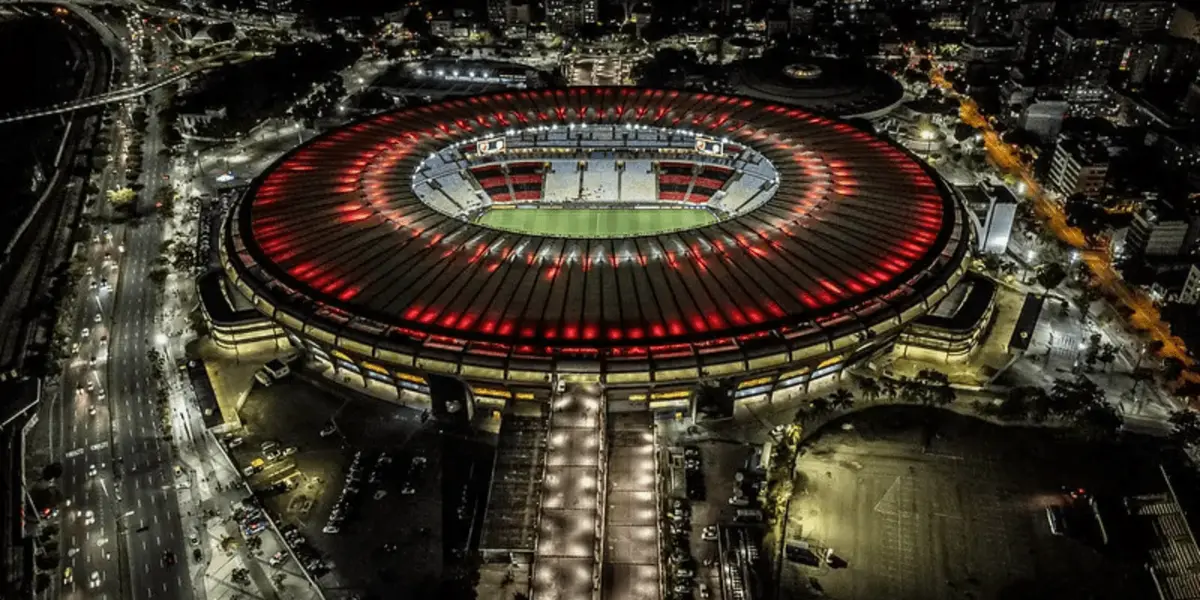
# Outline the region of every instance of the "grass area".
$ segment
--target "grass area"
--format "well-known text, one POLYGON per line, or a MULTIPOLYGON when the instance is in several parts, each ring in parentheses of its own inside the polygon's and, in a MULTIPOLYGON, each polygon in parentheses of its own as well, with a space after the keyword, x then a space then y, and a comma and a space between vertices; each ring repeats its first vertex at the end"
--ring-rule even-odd
POLYGON ((654 209, 599 209, 575 208, 498 209, 492 208, 479 217, 479 224, 499 229, 531 234, 570 237, 625 237, 700 227, 717 221, 712 213, 703 209, 670 208, 654 209))

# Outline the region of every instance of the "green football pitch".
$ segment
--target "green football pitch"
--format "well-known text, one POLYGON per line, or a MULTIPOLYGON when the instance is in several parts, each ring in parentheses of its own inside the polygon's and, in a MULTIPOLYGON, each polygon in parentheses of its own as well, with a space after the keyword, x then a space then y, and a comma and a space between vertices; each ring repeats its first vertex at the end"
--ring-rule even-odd
POLYGON ((531 234, 568 237, 625 237, 694 228, 716 222, 713 214, 703 209, 666 208, 662 209, 596 209, 574 208, 498 209, 493 208, 484 213, 478 220, 479 224, 499 229, 531 234))

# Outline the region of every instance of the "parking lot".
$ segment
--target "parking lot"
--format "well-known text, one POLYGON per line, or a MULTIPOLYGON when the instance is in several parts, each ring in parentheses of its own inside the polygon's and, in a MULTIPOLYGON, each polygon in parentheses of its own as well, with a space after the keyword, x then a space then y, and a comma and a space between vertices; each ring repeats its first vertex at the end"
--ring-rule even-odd
POLYGON ((807 443, 805 453, 798 461, 798 476, 785 538, 808 547, 817 557, 832 553, 835 567, 821 560, 814 566, 782 561, 782 598, 835 597, 840 599, 1083 598, 1150 598, 1139 553, 1128 547, 1106 547, 1099 541, 1098 524, 1091 511, 1077 513, 1071 534, 1055 536, 1048 523, 1048 506, 1073 506, 1062 488, 1084 489, 1109 506, 1119 506, 1123 496, 1153 485, 1154 460, 1132 450, 1063 439, 1055 430, 1000 427, 950 413, 887 406, 862 412, 833 423, 807 443))
POLYGON ((282 523, 296 525, 300 534, 328 568, 319 581, 335 597, 429 597, 442 580, 443 557, 442 444, 432 420, 424 420, 420 412, 374 400, 350 400, 293 378, 266 388, 256 386, 239 412, 246 426, 231 449, 239 468, 252 467, 248 480, 270 512, 279 516, 282 523))
POLYGON ((728 502, 734 493, 735 475, 740 469, 748 476, 743 482, 748 485, 753 483, 753 474, 746 470, 746 464, 753 454, 752 446, 726 441, 690 441, 688 436, 660 426, 657 433, 662 438, 665 512, 668 516, 664 538, 667 542, 668 572, 664 573, 669 597, 686 597, 689 592, 695 598, 703 598, 705 590, 714 599, 724 598, 721 592, 719 526, 733 524, 736 508, 728 502), (685 500, 690 517, 685 520, 672 519, 670 515, 676 500, 685 500), (686 547, 686 554, 678 551, 686 547))

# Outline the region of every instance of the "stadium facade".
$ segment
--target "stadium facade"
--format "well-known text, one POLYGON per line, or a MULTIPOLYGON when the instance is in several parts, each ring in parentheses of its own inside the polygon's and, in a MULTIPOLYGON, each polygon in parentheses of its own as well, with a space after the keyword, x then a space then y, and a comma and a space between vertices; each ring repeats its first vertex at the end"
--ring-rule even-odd
POLYGON ((574 88, 500 93, 382 114, 325 134, 293 150, 260 176, 229 213, 222 230, 221 258, 229 292, 242 294, 268 321, 349 383, 388 386, 427 395, 429 374, 450 376, 466 382, 477 402, 500 405, 515 399, 543 397, 555 378, 598 382, 631 406, 679 407, 699 381, 729 379, 740 397, 809 384, 890 346, 905 326, 935 307, 964 274, 973 234, 961 204, 930 168, 900 148, 843 123, 773 103, 716 94, 625 88, 574 88), (658 211, 706 211, 706 224, 671 228, 671 218, 638 222, 652 230, 610 231, 590 236, 587 226, 558 234, 562 221, 533 228, 489 226, 487 215, 499 211, 590 211, 596 221, 612 221, 603 210, 658 211))

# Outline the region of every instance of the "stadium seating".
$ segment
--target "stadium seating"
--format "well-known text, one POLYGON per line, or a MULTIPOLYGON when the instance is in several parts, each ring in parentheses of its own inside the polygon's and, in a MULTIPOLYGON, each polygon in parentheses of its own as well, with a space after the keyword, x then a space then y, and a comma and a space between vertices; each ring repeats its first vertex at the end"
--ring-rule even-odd
POLYGON ((493 202, 530 201, 542 200, 545 168, 545 164, 541 162, 516 162, 505 164, 490 164, 472 167, 470 171, 480 186, 493 202))
POLYGON ((685 198, 694 178, 694 165, 690 163, 660 161, 658 165, 657 198, 663 201, 683 201, 685 198))
POLYGON ((719 191, 723 189, 734 173, 733 169, 724 166, 706 165, 701 168, 692 185, 686 200, 693 203, 706 203, 719 191))

